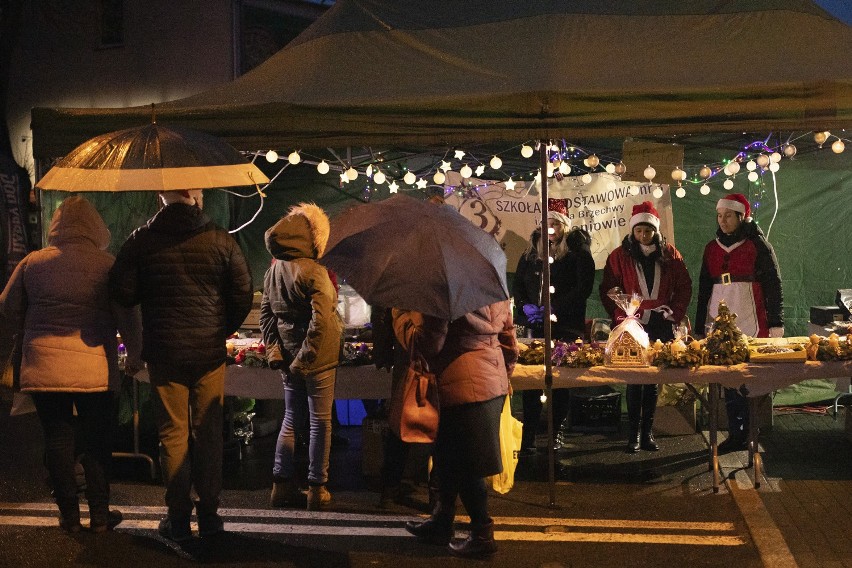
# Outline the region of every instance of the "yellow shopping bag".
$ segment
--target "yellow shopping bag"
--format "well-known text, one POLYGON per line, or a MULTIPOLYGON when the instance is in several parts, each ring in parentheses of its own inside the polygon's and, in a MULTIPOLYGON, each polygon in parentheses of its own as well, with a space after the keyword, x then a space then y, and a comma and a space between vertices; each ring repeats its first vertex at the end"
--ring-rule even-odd
POLYGON ((518 455, 521 448, 522 432, 523 424, 512 416, 510 399, 507 394, 501 415, 500 424, 500 438, 501 456, 503 467, 503 472, 489 477, 489 483, 496 492, 504 494, 512 489, 514 482, 514 475, 518 460, 518 455))

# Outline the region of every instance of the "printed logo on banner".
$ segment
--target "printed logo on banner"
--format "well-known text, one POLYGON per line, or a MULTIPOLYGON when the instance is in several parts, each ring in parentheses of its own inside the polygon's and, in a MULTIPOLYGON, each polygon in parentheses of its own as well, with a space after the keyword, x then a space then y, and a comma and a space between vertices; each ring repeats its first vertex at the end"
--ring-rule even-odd
MULTIPOLYGON (((602 269, 610 252, 619 246, 629 231, 629 223, 633 206, 647 200, 654 204, 661 216, 661 233, 669 242, 674 243, 671 198, 668 185, 621 181, 608 174, 593 174, 591 183, 583 184, 579 177, 566 177, 561 180, 548 179, 548 196, 552 205, 558 201, 558 209, 568 217, 574 227, 584 228, 592 237, 591 249, 597 269, 602 269), (653 190, 659 187, 664 192, 660 198, 653 198, 653 190)), ((500 241, 507 256, 507 267, 514 272, 518 260, 528 244, 531 233, 539 224, 541 217, 541 206, 537 181, 530 184, 517 183, 514 190, 506 190, 504 184, 492 181, 471 179, 462 192, 457 191, 461 181, 459 175, 448 172, 447 189, 452 191, 445 201, 478 226, 491 233, 500 241)))

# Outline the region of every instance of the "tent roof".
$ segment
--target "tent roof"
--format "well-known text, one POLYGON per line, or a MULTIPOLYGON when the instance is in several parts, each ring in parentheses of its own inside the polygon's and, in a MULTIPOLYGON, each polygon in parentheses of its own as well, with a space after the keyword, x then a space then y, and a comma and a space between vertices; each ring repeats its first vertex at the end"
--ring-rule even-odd
MULTIPOLYGON (((158 121, 210 131, 243 150, 408 144, 413 145, 458 144, 568 137, 577 138, 852 128, 852 29, 806 0, 690 0, 614 0, 605 4, 595 0, 472 0, 467 2, 407 0, 339 0, 323 16, 273 57, 242 77, 200 94, 156 106, 158 121)), ((34 153, 37 157, 59 157, 89 137, 149 121, 150 106, 121 109, 33 109, 34 153)))

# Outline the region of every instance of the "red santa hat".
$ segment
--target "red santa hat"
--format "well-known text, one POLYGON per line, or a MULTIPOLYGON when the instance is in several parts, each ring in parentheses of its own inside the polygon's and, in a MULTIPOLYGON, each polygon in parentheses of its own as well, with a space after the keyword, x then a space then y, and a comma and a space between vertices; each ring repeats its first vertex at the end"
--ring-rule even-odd
POLYGON ((725 208, 742 214, 744 219, 746 220, 750 219, 750 205, 748 199, 743 194, 736 193, 727 195, 719 200, 716 207, 717 210, 725 208))
POLYGON ((548 210, 547 219, 554 219, 561 223, 566 231, 571 227, 571 222, 567 215, 567 199, 556 199, 550 198, 548 201, 548 210))
POLYGON ((630 230, 632 231, 635 226, 642 223, 650 225, 654 227, 655 231, 659 231, 660 220, 658 212, 649 200, 633 206, 630 222, 630 230))

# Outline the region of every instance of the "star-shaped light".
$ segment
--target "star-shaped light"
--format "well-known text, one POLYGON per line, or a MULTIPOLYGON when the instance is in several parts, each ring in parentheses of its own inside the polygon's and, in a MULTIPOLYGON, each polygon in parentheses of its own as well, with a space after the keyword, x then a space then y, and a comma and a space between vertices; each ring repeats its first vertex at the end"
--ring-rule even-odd
POLYGON ((345 172, 342 172, 340 175, 340 182, 346 184, 344 183, 349 183, 350 180, 348 178, 345 172))
POLYGON ((446 172, 451 169, 451 163, 447 161, 442 161, 440 167, 442 171, 446 172))
POLYGON ((427 185, 427 181, 423 178, 419 178, 416 183, 416 185, 420 190, 425 189, 427 185))
POLYGON ((511 177, 505 182, 505 186, 506 190, 513 191, 515 188, 516 182, 511 179, 511 177))
POLYGON ((481 164, 475 169, 475 175, 479 177, 483 174, 485 170, 485 166, 481 164))
POLYGON ((389 193, 394 194, 398 192, 399 187, 395 180, 394 179, 389 186, 389 193))
POLYGON ((465 154, 466 153, 462 150, 455 150, 454 155, 456 160, 461 160, 464 158, 465 154))

